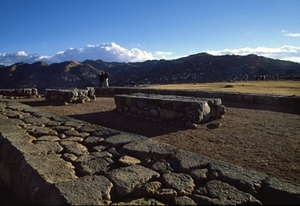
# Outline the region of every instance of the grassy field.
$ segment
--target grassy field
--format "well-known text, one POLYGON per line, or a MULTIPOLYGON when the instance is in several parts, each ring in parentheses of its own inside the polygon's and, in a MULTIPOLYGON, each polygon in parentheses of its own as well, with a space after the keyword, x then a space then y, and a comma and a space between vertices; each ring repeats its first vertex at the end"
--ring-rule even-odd
POLYGON ((226 82, 204 83, 197 83, 171 84, 151 85, 146 88, 165 89, 198 90, 206 91, 227 92, 253 93, 256 94, 269 94, 289 96, 293 95, 300 96, 300 81, 280 80, 278 81, 250 81, 246 82, 242 81, 236 82, 226 82))

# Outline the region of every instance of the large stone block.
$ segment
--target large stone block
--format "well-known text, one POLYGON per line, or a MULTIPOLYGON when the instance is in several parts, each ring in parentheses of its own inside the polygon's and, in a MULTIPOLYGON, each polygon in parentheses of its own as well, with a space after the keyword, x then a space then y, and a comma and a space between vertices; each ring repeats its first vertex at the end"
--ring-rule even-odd
POLYGON ((134 93, 129 95, 125 94, 119 95, 114 96, 116 106, 118 111, 122 111, 131 112, 131 115, 135 115, 138 114, 142 119, 144 115, 144 117, 151 121, 156 122, 160 122, 164 120, 171 124, 173 122, 182 122, 176 125, 184 125, 188 122, 195 124, 203 123, 211 120, 212 119, 222 118, 226 111, 225 107, 222 103, 222 100, 218 98, 205 98, 184 96, 168 95, 149 94, 139 93, 134 93), (153 109, 159 113, 157 115, 153 115, 153 109), (148 114, 149 112, 144 111, 152 111, 152 115, 148 114))
POLYGON ((46 89, 45 92, 45 99, 46 101, 59 102, 63 103, 65 102, 69 103, 76 102, 83 103, 87 101, 94 101, 96 98, 95 93, 95 89, 92 87, 87 87, 87 89, 76 89, 78 88, 72 89, 46 89))

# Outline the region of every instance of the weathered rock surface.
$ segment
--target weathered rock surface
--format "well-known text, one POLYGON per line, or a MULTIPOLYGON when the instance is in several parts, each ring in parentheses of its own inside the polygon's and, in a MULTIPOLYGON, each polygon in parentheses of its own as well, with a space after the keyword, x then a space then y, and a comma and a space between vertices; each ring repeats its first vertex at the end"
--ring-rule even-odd
MULTIPOLYGON (((123 132, 43 111, 6 99, 0 99, 0 180, 10 187, 18 199, 23 203, 42 205, 122 205, 135 204, 158 205, 204 205, 208 204, 217 205, 263 205, 268 204, 298 205, 300 198, 300 185, 267 176, 268 175, 212 159, 203 155, 199 155, 176 148, 170 145, 154 141, 143 136, 123 132)), ((140 101, 140 105, 145 103, 140 101)))
POLYGON ((46 89, 45 92, 45 100, 50 102, 61 103, 74 103, 74 102, 78 103, 82 103, 91 101, 95 101, 96 97, 94 93, 95 91, 96 90, 92 87, 88 87, 87 89, 76 89, 78 88, 72 89, 46 89))
POLYGON ((38 89, 36 88, 18 88, 14 89, 0 89, 0 96, 7 97, 37 97, 39 96, 38 89))
POLYGON ((135 93, 128 95, 124 94, 120 95, 115 95, 114 98, 117 110, 127 114, 144 120, 166 124, 175 125, 179 127, 196 128, 198 124, 210 121, 213 119, 218 119, 223 117, 226 112, 226 109, 219 98, 203 98, 182 96, 170 95, 147 94, 141 93, 135 93))

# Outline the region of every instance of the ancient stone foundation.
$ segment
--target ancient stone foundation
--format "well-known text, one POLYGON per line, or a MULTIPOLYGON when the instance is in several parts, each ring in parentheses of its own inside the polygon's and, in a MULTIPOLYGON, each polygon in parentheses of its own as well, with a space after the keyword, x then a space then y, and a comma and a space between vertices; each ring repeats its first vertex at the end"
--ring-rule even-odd
POLYGON ((96 98, 95 93, 94 95, 95 90, 93 87, 89 87, 86 89, 76 89, 78 88, 70 89, 46 89, 45 92, 45 100, 50 102, 63 103, 82 103, 90 101, 94 101, 96 98))
POLYGON ((15 98, 26 97, 37 97, 39 96, 38 91, 36 88, 18 88, 14 89, 0 89, 0 97, 5 98, 12 98, 17 97, 15 98))
POLYGON ((148 94, 140 93, 135 93, 128 95, 125 94, 121 95, 115 95, 114 98, 117 110, 132 116, 145 120, 157 123, 175 125, 175 126, 192 128, 197 126, 199 124, 207 122, 216 119, 222 118, 226 112, 226 108, 222 103, 221 99, 217 98, 200 98, 183 96, 169 95, 148 94))
POLYGON ((189 96, 193 97, 214 98, 220 98, 225 105, 228 102, 246 103, 251 104, 271 106, 280 106, 289 107, 295 109, 298 113, 300 110, 300 96, 293 96, 271 95, 249 94, 240 93, 236 92, 213 92, 209 91, 189 90, 179 90, 181 89, 176 90, 158 89, 152 89, 140 87, 134 88, 136 87, 110 87, 108 88, 95 88, 95 94, 98 96, 110 96, 118 94, 123 94, 144 93, 153 94, 168 95, 189 96))
POLYGON ((34 108, 9 99, 0 99, 0 179, 11 188, 16 196, 23 204, 42 205, 157 205, 267 205, 275 204, 282 205, 298 205, 300 201, 300 185, 282 180, 254 171, 213 159, 206 156, 185 151, 164 143, 158 142, 142 136, 111 129, 34 108))

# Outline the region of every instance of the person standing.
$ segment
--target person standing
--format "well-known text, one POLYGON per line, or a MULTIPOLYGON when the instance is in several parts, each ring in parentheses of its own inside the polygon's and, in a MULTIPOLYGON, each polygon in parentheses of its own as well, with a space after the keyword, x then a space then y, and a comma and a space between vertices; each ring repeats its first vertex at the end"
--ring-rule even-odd
POLYGON ((245 82, 247 82, 248 78, 248 74, 245 74, 244 78, 245 76, 245 82))
POLYGON ((105 87, 109 87, 108 78, 108 74, 106 70, 105 69, 104 76, 104 81, 105 87))
POLYGON ((99 74, 99 86, 100 88, 103 87, 104 83, 104 74, 105 73, 101 72, 99 74))

